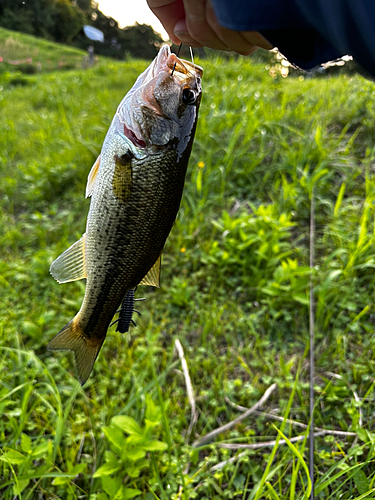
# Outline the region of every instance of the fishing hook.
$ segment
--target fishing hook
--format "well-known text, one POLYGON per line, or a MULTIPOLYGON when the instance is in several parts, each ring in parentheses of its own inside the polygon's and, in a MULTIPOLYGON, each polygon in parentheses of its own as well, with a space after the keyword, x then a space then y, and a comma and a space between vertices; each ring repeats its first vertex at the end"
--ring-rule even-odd
MULTIPOLYGON (((182 42, 181 42, 178 49, 176 56, 177 55, 178 58, 182 45, 182 42)), ((175 63, 171 74, 171 78, 172 77, 176 67, 176 61, 175 63)))

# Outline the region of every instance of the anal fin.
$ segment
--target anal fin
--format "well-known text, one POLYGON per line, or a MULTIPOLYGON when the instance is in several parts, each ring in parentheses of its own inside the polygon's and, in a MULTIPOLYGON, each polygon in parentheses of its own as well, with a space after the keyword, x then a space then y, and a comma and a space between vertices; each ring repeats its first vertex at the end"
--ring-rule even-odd
POLYGON ((161 261, 161 254, 154 265, 147 274, 141 281, 138 285, 145 285, 154 286, 159 288, 160 287, 160 283, 161 261))
POLYGON ((87 338, 79 324, 76 316, 51 340, 47 347, 48 350, 70 350, 74 352, 75 363, 79 380, 82 386, 86 382, 91 372, 104 340, 92 340, 87 338))
POLYGON ((65 251, 51 264, 50 271, 51 275, 60 283, 74 281, 86 278, 85 259, 85 233, 81 238, 65 251))

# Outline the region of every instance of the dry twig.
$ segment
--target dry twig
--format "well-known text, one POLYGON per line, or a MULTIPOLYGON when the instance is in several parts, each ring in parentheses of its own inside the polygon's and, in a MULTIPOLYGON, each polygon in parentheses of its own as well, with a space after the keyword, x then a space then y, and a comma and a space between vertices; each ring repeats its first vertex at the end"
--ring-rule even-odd
POLYGON ((310 224, 310 272, 309 322, 310 344, 310 349, 309 356, 310 360, 309 379, 309 417, 310 422, 309 435, 309 472, 311 484, 310 500, 314 500, 314 429, 314 389, 315 367, 314 349, 315 337, 314 295, 314 288, 313 277, 315 248, 315 207, 314 186, 313 184, 311 195, 310 224))
POLYGON ((197 414, 194 393, 190 377, 186 360, 184 354, 183 348, 178 338, 175 342, 175 347, 178 353, 180 359, 186 386, 187 392, 188 397, 191 408, 191 419, 187 433, 186 440, 188 441, 192 430, 197 420, 197 414))
MULTIPOLYGON (((239 445, 231 444, 226 444, 224 443, 218 446, 233 449, 239 449, 239 448, 254 449, 273 446, 276 444, 276 440, 272 440, 274 441, 269 441, 261 443, 256 443, 245 445, 247 444, 237 444, 239 445), (236 446, 237 448, 233 448, 236 446)), ((234 462, 248 454, 245 452, 243 452, 227 460, 219 463, 212 467, 211 466, 210 472, 214 472, 221 469, 226 465, 234 462)), ((289 442, 297 442, 306 439, 306 435, 299 436, 292 438, 290 438, 289 442)), ((284 439, 280 439, 278 442, 279 445, 284 445, 287 443, 284 439)), ((320 433, 316 433, 315 436, 323 435, 326 433, 323 431, 320 433)))
MULTIPOLYGON (((340 431, 322 428, 318 427, 314 427, 314 431, 319 432, 323 432, 328 435, 334 435, 344 437, 355 437, 358 435, 354 432, 340 431)), ((284 421, 283 417, 266 412, 255 410, 254 413, 276 420, 280 421, 284 421)), ((238 410, 244 412, 248 410, 247 408, 240 405, 234 403, 225 395, 225 400, 229 405, 238 410)), ((290 419, 285 419, 286 424, 293 425, 306 429, 307 429, 309 425, 290 419)))
MULTIPOLYGON (((235 449, 256 449, 260 448, 273 446, 276 444, 276 440, 271 440, 273 441, 268 441, 256 443, 247 444, 237 443, 219 443, 216 445, 222 448, 237 450, 235 449)), ((306 435, 302 435, 290 438, 289 441, 293 443, 295 442, 302 441, 306 439, 306 435)), ((278 440, 278 444, 283 445, 287 443, 287 441, 283 439, 278 440)), ((317 436, 326 434, 324 430, 315 434, 317 436)))
POLYGON ((219 434, 226 431, 230 429, 246 418, 253 413, 265 403, 272 393, 277 387, 276 382, 267 389, 261 399, 254 405, 244 413, 232 421, 210 432, 198 440, 196 440, 193 444, 194 447, 199 447, 211 440, 219 434))

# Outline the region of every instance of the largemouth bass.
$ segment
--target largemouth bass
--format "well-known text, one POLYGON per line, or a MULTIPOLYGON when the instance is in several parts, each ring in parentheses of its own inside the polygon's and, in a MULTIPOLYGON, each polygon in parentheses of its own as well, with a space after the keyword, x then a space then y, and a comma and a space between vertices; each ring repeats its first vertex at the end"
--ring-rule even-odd
POLYGON ((105 338, 108 327, 127 291, 141 284, 159 286, 161 252, 177 215, 181 199, 186 171, 195 132, 201 95, 202 68, 171 53, 168 46, 163 46, 154 61, 138 78, 119 106, 104 141, 101 153, 91 169, 87 182, 86 197, 92 195, 85 234, 51 264, 50 273, 60 283, 86 278, 85 294, 80 311, 48 344, 49 350, 72 350, 74 354, 78 376, 82 385, 87 381, 105 338))

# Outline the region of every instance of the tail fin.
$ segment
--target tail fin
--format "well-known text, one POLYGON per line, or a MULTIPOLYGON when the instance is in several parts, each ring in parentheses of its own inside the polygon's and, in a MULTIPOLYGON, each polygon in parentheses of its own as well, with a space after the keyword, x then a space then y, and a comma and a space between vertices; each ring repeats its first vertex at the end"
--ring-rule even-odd
POLYGON ((75 317, 50 341, 47 347, 48 350, 70 350, 74 352, 75 362, 79 380, 82 386, 87 381, 104 340, 93 340, 86 337, 83 330, 75 317))

